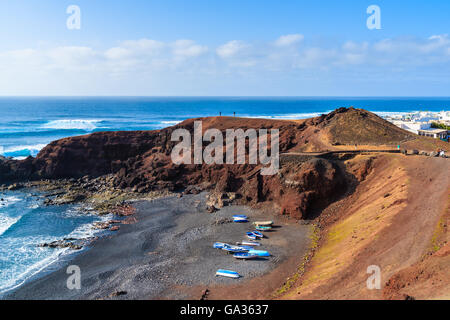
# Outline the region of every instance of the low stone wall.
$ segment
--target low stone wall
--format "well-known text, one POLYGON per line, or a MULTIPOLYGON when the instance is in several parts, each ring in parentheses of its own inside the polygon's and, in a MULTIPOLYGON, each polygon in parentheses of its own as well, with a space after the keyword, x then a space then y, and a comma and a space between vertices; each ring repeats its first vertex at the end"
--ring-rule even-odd
POLYGON ((400 150, 341 150, 339 151, 328 151, 320 153, 310 153, 310 154, 306 152, 302 153, 285 153, 280 155, 280 161, 281 165, 294 162, 297 163, 303 163, 315 158, 322 158, 330 160, 344 160, 353 157, 358 154, 373 153, 400 153, 400 150))
POLYGON ((283 165, 287 163, 301 163, 306 162, 317 157, 316 155, 306 155, 288 154, 281 154, 280 157, 280 164, 283 165))

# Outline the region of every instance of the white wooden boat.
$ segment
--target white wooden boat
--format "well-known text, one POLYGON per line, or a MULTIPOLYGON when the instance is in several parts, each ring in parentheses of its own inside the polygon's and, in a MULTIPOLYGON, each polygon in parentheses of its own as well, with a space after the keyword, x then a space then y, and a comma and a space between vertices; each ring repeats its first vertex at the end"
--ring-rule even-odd
POLYGON ((228 270, 220 269, 216 272, 216 276, 221 276, 231 278, 238 278, 240 277, 239 273, 238 273, 234 271, 228 270))
POLYGON ((241 241, 243 242, 239 242, 235 243, 238 245, 251 246, 260 246, 261 244, 257 242, 247 241, 241 241))
POLYGON ((254 222, 254 225, 259 226, 272 226, 274 222, 272 221, 257 221, 259 222, 254 222))

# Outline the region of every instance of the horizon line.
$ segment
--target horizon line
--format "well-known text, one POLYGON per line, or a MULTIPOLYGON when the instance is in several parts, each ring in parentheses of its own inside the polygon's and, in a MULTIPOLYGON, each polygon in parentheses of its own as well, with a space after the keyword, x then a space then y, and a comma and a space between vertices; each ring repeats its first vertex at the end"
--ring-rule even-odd
POLYGON ((312 98, 382 98, 437 98, 450 99, 450 95, 448 96, 435 95, 435 96, 430 95, 422 96, 406 96, 402 95, 394 96, 389 96, 375 95, 377 96, 363 95, 359 96, 345 95, 328 95, 311 96, 303 95, 305 96, 289 95, 266 95, 268 96, 260 95, 214 95, 0 95, 0 99, 5 98, 295 98, 299 99, 312 98))

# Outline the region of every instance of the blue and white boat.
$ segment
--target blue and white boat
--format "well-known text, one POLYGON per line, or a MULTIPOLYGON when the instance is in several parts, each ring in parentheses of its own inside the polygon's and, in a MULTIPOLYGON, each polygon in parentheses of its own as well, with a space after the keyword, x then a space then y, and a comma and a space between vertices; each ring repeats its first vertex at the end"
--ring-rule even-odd
POLYGON ((249 248, 249 249, 238 246, 229 246, 229 245, 223 248, 222 249, 222 250, 233 253, 243 252, 247 252, 252 248, 249 248))
POLYGON ((260 246, 261 244, 257 242, 247 241, 241 241, 243 242, 238 242, 237 245, 248 246, 260 246))
POLYGON ((234 222, 248 222, 248 217, 244 215, 235 215, 233 216, 234 222))
POLYGON ((261 232, 257 231, 253 231, 252 233, 257 237, 260 238, 264 238, 264 236, 261 232))
POLYGON ((234 258, 246 260, 254 259, 260 257, 256 254, 251 254, 247 252, 244 252, 240 253, 235 253, 233 256, 234 258))
POLYGON ((216 273, 216 276, 222 276, 232 278, 240 278, 240 274, 234 271, 222 269, 218 269, 216 273))
POLYGON ((229 246, 228 244, 220 242, 217 242, 213 244, 213 248, 218 249, 222 249, 227 246, 229 246))
POLYGON ((256 226, 256 230, 261 231, 269 231, 273 228, 270 226, 258 226, 260 225, 256 226))
POLYGON ((247 232, 246 234, 249 239, 253 240, 257 240, 259 238, 252 232, 247 232))
POLYGON ((253 246, 240 245, 237 247, 247 250, 253 250, 254 249, 253 246))
POLYGON ((269 252, 268 251, 260 250, 251 250, 247 252, 250 254, 254 254, 260 257, 269 257, 271 256, 269 252))

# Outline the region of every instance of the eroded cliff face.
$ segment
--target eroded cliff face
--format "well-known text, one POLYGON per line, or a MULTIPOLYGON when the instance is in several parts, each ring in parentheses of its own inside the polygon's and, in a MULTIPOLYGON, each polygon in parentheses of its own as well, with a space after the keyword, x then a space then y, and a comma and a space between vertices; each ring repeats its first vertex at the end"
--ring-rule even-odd
POLYGON ((283 164, 278 174, 271 176, 264 176, 260 174, 261 165, 177 165, 172 162, 171 153, 177 142, 171 142, 172 131, 183 127, 193 134, 195 121, 202 121, 204 131, 211 128, 219 129, 225 135, 226 129, 279 129, 280 153, 303 150, 306 145, 310 149, 332 150, 333 145, 328 142, 339 142, 340 136, 367 137, 366 132, 359 132, 364 128, 370 131, 372 127, 382 128, 383 134, 391 129, 396 139, 404 138, 403 131, 399 132, 381 119, 367 111, 343 108, 317 118, 294 121, 218 117, 187 120, 175 126, 161 130, 126 132, 106 132, 62 139, 51 143, 42 150, 35 159, 31 158, 21 161, 6 160, 0 162, 0 183, 48 179, 79 178, 86 176, 93 178, 112 173, 114 185, 119 188, 141 193, 159 190, 177 191, 195 185, 201 190, 214 190, 220 192, 235 192, 243 202, 255 204, 269 201, 277 205, 281 214, 291 215, 297 218, 307 218, 314 210, 325 206, 345 192, 346 188, 345 172, 334 161, 323 159, 313 159, 283 164), (348 120, 366 122, 368 126, 360 125, 356 126, 358 133, 346 132, 330 136, 330 132, 336 131, 337 125, 348 120))

